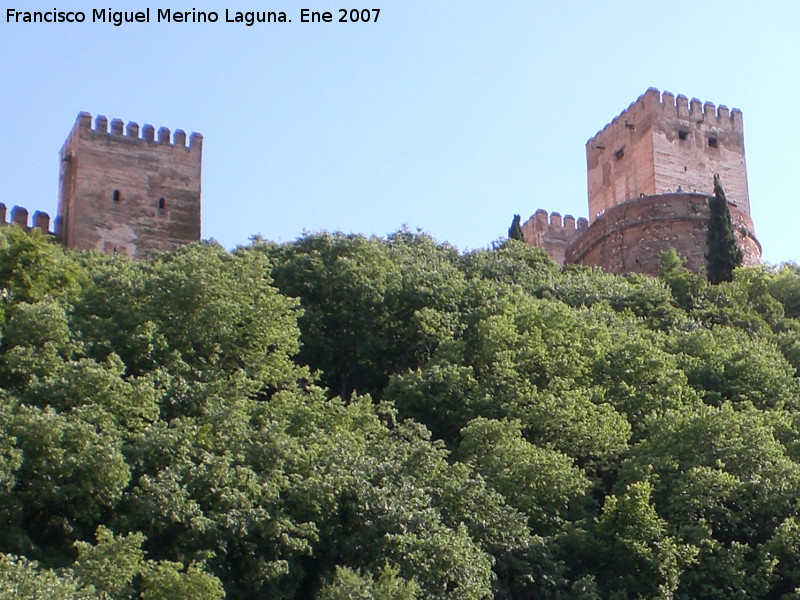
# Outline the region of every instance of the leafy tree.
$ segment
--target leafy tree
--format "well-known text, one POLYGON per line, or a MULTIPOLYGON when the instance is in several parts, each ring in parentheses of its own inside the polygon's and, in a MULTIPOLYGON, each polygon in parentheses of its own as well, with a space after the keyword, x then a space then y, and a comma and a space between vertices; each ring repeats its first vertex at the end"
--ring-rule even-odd
POLYGON ((323 587, 316 597, 317 600, 415 600, 420 597, 420 589, 414 580, 406 581, 399 577, 397 570, 387 566, 380 574, 376 581, 369 573, 362 575, 348 568, 337 568, 333 579, 323 587))
POLYGON ((797 598, 799 591, 797 505, 800 494, 800 319, 796 268, 737 269, 732 280, 711 286, 685 269, 675 252, 663 255, 661 277, 616 276, 581 267, 558 268, 541 250, 511 241, 463 255, 423 234, 400 231, 385 239, 319 234, 280 246, 261 241, 229 253, 215 244, 195 244, 142 261, 67 250, 9 226, 0 235, 0 596, 124 600, 294 598, 480 599, 797 598))
POLYGON ((620 334, 611 338, 596 359, 593 366, 595 385, 604 400, 626 417, 631 427, 634 442, 648 436, 647 427, 652 418, 669 410, 693 404, 699 397, 696 390, 691 387, 683 364, 670 350, 668 342, 671 338, 660 333, 631 327, 625 328, 625 324, 621 323, 617 326, 609 325, 609 329, 620 334))
POLYGON ((697 554, 697 548, 681 544, 667 532, 667 522, 660 518, 651 501, 652 486, 647 480, 629 484, 621 494, 606 497, 603 512, 598 522, 597 531, 602 568, 602 582, 607 598, 650 598, 664 600, 672 599, 679 587, 681 575, 684 569, 693 562, 697 554))
POLYGON ((0 289, 4 303, 22 301, 36 301, 46 297, 55 298, 63 298, 78 290, 82 283, 83 275, 75 255, 50 239, 37 229, 27 232, 15 224, 0 230, 0 289))
POLYGON ((80 536, 88 536, 121 498, 130 479, 130 469, 122 452, 122 443, 113 430, 99 427, 77 411, 59 412, 50 407, 42 408, 22 404, 9 407, 3 414, 3 431, 13 439, 22 459, 14 473, 15 486, 4 495, 3 510, 7 517, 2 526, 4 533, 2 547, 7 552, 28 553, 60 567, 71 558, 73 541, 80 536))
POLYGON ((125 598, 133 595, 134 579, 142 570, 144 561, 144 553, 140 548, 145 539, 143 534, 132 534, 124 536, 115 536, 107 527, 99 526, 97 532, 97 541, 95 545, 82 541, 76 542, 78 557, 73 566, 74 573, 81 581, 92 584, 98 592, 112 598, 125 598))
POLYGON ((171 600, 177 598, 190 598, 200 600, 221 600, 226 597, 224 590, 219 580, 193 565, 184 570, 180 563, 160 562, 142 574, 142 580, 140 596, 141 600, 171 600))
MULTIPOLYGON (((163 369, 206 384, 225 379, 230 389, 249 394, 265 388, 282 389, 300 376, 291 357, 297 352, 297 302, 280 295, 272 285, 267 257, 257 252, 228 253, 217 244, 193 244, 169 253, 158 254, 149 262, 132 262, 123 258, 95 256, 90 260, 91 285, 75 310, 76 325, 83 331, 88 351, 93 358, 104 359, 111 351, 120 356, 129 374, 138 375, 163 369)), ((171 401, 181 402, 178 391, 171 401)))
POLYGON ((770 295, 780 302, 784 309, 785 316, 794 319, 800 318, 800 269, 795 265, 788 264, 781 267, 769 283, 769 291, 770 295))
POLYGON ((85 586, 69 572, 40 568, 38 563, 25 558, 7 554, 0 554, 0 598, 5 598, 17 600, 40 600, 44 598, 51 600, 105 600, 106 596, 100 595, 90 586, 85 586))
POLYGON ((682 577, 681 592, 688 597, 725 598, 735 590, 738 598, 768 598, 776 562, 769 552, 768 541, 785 520, 793 515, 800 478, 800 469, 780 440, 785 425, 779 418, 748 405, 735 410, 729 402, 720 408, 705 406, 668 412, 651 425, 653 435, 634 449, 632 457, 621 471, 621 483, 648 477, 653 481, 653 497, 660 516, 667 522, 673 535, 683 542, 699 549, 696 564, 686 570, 682 577))
POLYGON ((562 520, 570 503, 583 494, 589 486, 589 481, 573 464, 571 459, 556 451, 536 447, 523 439, 520 421, 498 421, 476 418, 462 432, 462 439, 457 458, 474 466, 493 488, 502 494, 510 504, 527 515, 534 529, 539 533, 553 533, 556 527, 563 524, 562 520))
POLYGON ((389 431, 379 420, 368 398, 351 402, 347 407, 336 402, 311 409, 327 411, 327 417, 308 419, 309 411, 292 403, 294 410, 285 416, 301 426, 299 442, 288 461, 298 483, 285 493, 296 520, 316 523, 319 533, 308 559, 301 563, 306 577, 299 590, 313 590, 320 577, 330 576, 337 566, 378 571, 386 560, 397 567, 405 580, 417 579, 423 598, 437 598, 446 593, 455 598, 484 598, 490 591, 492 561, 483 548, 524 545, 527 534, 519 515, 507 509, 466 469, 449 467, 443 447, 429 443, 429 434, 417 424, 403 422, 389 431), (481 529, 486 539, 475 539, 481 529))
POLYGON ((276 284, 283 294, 299 298, 304 311, 300 321, 302 345, 298 359, 320 374, 322 382, 335 393, 347 399, 355 390, 380 398, 391 374, 417 367, 429 357, 440 341, 450 336, 449 323, 440 313, 454 311, 458 305, 463 277, 456 267, 457 255, 452 247, 437 244, 428 236, 399 231, 385 241, 356 235, 317 234, 280 247, 260 246, 255 249, 268 253, 275 265, 272 272, 276 284))
POLYGON ((779 348, 772 340, 751 337, 741 330, 729 327, 717 327, 686 332, 678 332, 668 337, 667 348, 677 356, 677 364, 685 375, 690 385, 701 394, 705 402, 719 406, 727 401, 738 402, 750 402, 761 408, 794 406, 798 394, 800 381, 794 377, 794 369, 786 360, 779 348))
POLYGON ((714 197, 709 200, 709 208, 710 212, 707 230, 707 276, 710 283, 715 284, 733 279, 733 270, 742 264, 743 255, 735 236, 724 190, 718 174, 714 174, 714 197))
POLYGON ((469 280, 487 280, 517 286, 537 297, 548 297, 556 281, 560 279, 559 268, 553 260, 543 249, 517 243, 500 243, 489 249, 475 250, 464 254, 460 257, 459 264, 460 269, 469 280))
POLYGON ((169 600, 173 598, 191 598, 201 600, 221 600, 225 595, 221 582, 194 563, 185 568, 181 563, 147 561, 141 547, 145 537, 141 534, 132 534, 124 536, 114 536, 110 530, 102 526, 98 528, 96 545, 77 541, 78 557, 73 568, 76 577, 86 585, 99 592, 103 598, 121 599, 126 598, 139 598, 143 600, 169 600))
POLYGON ((688 312, 695 308, 699 301, 705 282, 701 276, 693 273, 684 266, 685 261, 673 247, 661 254, 660 259, 659 278, 667 284, 678 306, 688 312))

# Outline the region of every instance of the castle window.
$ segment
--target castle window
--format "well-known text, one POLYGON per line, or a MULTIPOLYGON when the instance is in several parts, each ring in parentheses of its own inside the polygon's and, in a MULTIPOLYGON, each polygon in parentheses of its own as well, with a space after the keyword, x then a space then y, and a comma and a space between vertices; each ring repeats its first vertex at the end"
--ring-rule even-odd
POLYGON ((679 130, 678 134, 681 141, 685 141, 686 140, 688 136, 688 132, 684 130, 679 130))
POLYGON ((624 155, 624 146, 615 151, 615 157, 617 160, 621 159, 624 155))
POLYGON ((158 201, 158 208, 163 210, 165 207, 165 200, 162 196, 158 201))
POLYGON ((716 148, 718 147, 718 141, 716 137, 709 137, 708 139, 708 143, 709 147, 716 148))
POLYGON ((112 198, 114 202, 118 202, 120 199, 120 191, 115 189, 112 194, 112 198))

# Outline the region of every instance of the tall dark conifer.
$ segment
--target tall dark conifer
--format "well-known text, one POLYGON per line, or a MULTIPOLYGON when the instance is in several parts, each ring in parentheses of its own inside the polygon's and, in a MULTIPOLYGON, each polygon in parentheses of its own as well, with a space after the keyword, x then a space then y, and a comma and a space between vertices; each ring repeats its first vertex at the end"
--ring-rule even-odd
POLYGON ((742 264, 743 257, 742 252, 737 243, 725 194, 718 174, 714 174, 714 196, 709 202, 710 212, 707 230, 707 251, 706 255, 707 277, 710 283, 715 284, 733 279, 733 270, 742 264))
POLYGON ((509 229, 508 234, 509 239, 513 239, 523 241, 523 234, 520 223, 521 218, 519 214, 515 214, 511 225, 509 229))

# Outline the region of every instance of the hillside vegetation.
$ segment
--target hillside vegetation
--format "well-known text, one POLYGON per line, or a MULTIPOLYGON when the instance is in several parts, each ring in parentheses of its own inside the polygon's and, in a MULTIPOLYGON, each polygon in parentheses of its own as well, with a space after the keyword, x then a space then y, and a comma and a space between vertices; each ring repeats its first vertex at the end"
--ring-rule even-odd
POLYGON ((581 267, 558 268, 545 254, 515 241, 463 254, 422 234, 401 231, 384 239, 318 233, 281 246, 258 240, 231 253, 212 243, 191 245, 144 262, 67 251, 38 234, 6 226, 0 236, 0 598, 98 600, 413 599, 799 599, 800 591, 800 275, 795 267, 738 269, 732 282, 712 286, 683 268, 675 253, 663 255, 661 277, 615 276, 581 267))

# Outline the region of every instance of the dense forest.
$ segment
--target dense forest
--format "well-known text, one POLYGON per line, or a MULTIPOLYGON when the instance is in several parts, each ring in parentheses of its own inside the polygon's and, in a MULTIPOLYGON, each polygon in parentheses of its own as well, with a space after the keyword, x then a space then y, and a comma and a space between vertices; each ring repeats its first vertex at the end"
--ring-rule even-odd
POLYGON ((323 232, 280 245, 257 239, 231 253, 213 243, 195 244, 142 261, 66 250, 41 235, 12 226, 0 229, 0 597, 23 600, 414 599, 779 599, 800 599, 800 270, 793 266, 736 269, 733 281, 714 285, 685 269, 675 252, 663 254, 660 277, 610 275, 584 267, 559 268, 542 252, 511 240, 464 254, 421 233, 400 231, 383 239, 323 232))

